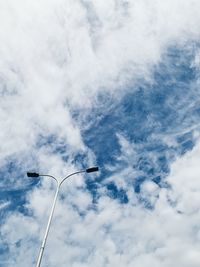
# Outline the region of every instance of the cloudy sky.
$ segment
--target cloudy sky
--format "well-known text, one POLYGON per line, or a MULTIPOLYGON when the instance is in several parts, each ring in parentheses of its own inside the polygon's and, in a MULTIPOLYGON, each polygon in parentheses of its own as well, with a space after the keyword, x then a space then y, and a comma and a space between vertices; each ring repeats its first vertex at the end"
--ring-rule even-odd
POLYGON ((92 166, 100 166, 99 174, 76 175, 62 185, 41 267, 134 267, 200 267, 200 261, 200 59, 200 0, 54 0, 0 0, 0 6, 0 267, 20 267, 35 266, 36 261, 48 218, 55 191, 55 182, 49 178, 33 179, 25 177, 28 170, 52 175, 61 178, 75 171, 92 166))

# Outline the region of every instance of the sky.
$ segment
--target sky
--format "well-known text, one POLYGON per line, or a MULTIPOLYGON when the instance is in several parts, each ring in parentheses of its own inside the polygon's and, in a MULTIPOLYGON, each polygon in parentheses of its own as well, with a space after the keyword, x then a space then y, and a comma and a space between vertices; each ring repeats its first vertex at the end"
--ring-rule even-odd
POLYGON ((35 266, 51 207, 56 187, 55 181, 46 177, 36 178, 28 178, 25 172, 30 171, 53 175, 59 179, 71 173, 93 166, 99 166, 100 172, 77 175, 62 184, 41 266, 46 267, 112 267, 116 266, 127 267, 172 267, 200 267, 200 261, 200 115, 200 0, 44 0, 40 1, 26 0, 0 0, 0 210, 0 267, 20 267, 35 266))

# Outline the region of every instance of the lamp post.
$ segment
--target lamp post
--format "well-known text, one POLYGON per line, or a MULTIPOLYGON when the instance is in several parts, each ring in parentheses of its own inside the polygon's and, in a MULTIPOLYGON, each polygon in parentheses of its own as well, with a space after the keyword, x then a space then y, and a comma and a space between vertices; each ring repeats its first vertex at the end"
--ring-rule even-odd
POLYGON ((56 181, 57 185, 56 191, 50 214, 47 225, 44 237, 42 243, 37 261, 36 267, 40 267, 42 258, 46 243, 50 227, 54 211, 60 187, 65 180, 72 176, 81 173, 85 173, 83 172, 89 173, 98 171, 98 167, 92 167, 85 170, 83 170, 72 173, 65 177, 60 181, 58 181, 58 179, 51 175, 46 175, 33 172, 27 172, 27 176, 30 177, 39 177, 43 176, 52 178, 56 181))

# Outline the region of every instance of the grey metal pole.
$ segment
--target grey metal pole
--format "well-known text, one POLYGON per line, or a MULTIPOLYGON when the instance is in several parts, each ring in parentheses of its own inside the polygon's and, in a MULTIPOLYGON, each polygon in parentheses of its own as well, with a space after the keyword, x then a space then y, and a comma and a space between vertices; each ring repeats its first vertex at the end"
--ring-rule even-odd
POLYGON ((53 178, 55 181, 56 179, 57 186, 55 195, 50 214, 47 225, 45 233, 40 250, 36 265, 36 267, 40 267, 44 251, 48 235, 51 223, 55 208, 58 195, 60 187, 65 180, 74 175, 77 174, 85 172, 89 173, 98 171, 98 167, 94 167, 84 170, 78 171, 68 175, 59 182, 58 179, 53 176, 49 175, 42 175, 38 173, 32 172, 27 172, 27 176, 30 177, 37 177, 41 176, 53 178))
POLYGON ((40 250, 36 265, 36 267, 40 267, 43 255, 43 254, 45 247, 48 235, 51 223, 55 208, 58 195, 61 184, 67 179, 73 175, 81 173, 86 172, 86 170, 82 170, 71 174, 62 179, 59 183, 57 179, 57 178, 54 177, 50 175, 38 175, 41 176, 45 176, 53 178, 57 183, 56 193, 55 194, 54 199, 51 210, 47 225, 45 233, 40 250))
POLYGON ((56 202, 58 195, 60 187, 60 183, 57 183, 57 187, 53 203, 50 214, 46 229, 42 244, 40 250, 37 262, 36 267, 40 267, 41 262, 43 254, 45 248, 46 242, 48 235, 52 219, 55 208, 56 202))

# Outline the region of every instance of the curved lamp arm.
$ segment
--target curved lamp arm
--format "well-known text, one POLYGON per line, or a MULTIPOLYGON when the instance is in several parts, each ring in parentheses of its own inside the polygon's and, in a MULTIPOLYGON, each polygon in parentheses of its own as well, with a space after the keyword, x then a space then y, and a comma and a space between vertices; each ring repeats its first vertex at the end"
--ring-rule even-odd
POLYGON ((99 170, 99 168, 97 167, 90 167, 92 168, 87 168, 87 169, 75 172, 70 174, 64 178, 63 178, 59 184, 60 185, 67 179, 72 176, 76 174, 82 173, 86 172, 87 173, 95 172, 99 170))
POLYGON ((31 172, 27 172, 27 176, 30 177, 36 178, 41 176, 45 177, 49 177, 53 179, 57 182, 57 185, 59 183, 57 178, 51 175, 42 174, 31 172))
POLYGON ((65 180, 74 175, 77 174, 86 172, 86 170, 82 170, 80 171, 79 171, 72 173, 67 176, 63 178, 59 184, 61 187, 61 185, 65 180))

